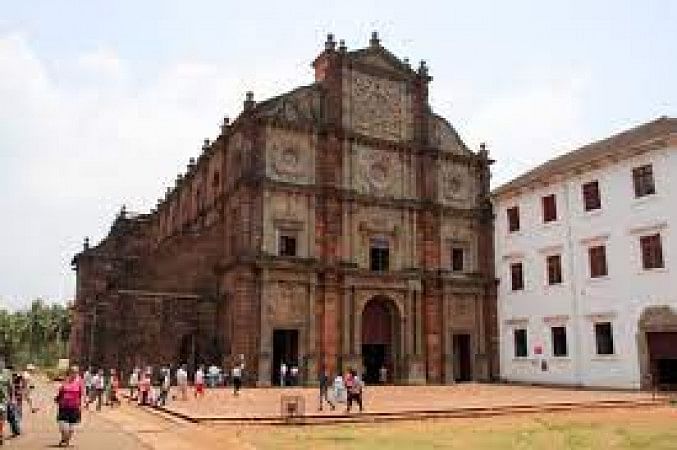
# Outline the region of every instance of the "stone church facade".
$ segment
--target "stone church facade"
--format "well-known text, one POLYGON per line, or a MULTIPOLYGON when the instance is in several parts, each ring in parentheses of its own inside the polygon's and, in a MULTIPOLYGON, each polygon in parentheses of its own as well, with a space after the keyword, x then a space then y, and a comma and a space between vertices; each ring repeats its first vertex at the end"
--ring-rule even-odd
POLYGON ((119 213, 108 236, 96 246, 86 246, 73 260, 78 279, 70 355, 79 363, 125 368, 141 364, 243 362, 249 379, 265 386, 277 381, 280 362, 299 366, 303 381, 314 382, 321 367, 332 373, 352 366, 369 381, 374 381, 381 366, 387 369, 389 381, 400 383, 449 383, 461 380, 489 380, 498 375, 495 282, 493 267, 493 222, 489 196, 490 159, 484 147, 473 153, 446 120, 432 112, 428 100, 430 77, 424 61, 415 70, 384 48, 374 33, 367 48, 349 51, 329 35, 323 52, 314 60, 315 82, 257 104, 248 92, 241 115, 232 123, 226 118, 217 139, 204 142, 203 151, 151 212, 144 214, 119 213))

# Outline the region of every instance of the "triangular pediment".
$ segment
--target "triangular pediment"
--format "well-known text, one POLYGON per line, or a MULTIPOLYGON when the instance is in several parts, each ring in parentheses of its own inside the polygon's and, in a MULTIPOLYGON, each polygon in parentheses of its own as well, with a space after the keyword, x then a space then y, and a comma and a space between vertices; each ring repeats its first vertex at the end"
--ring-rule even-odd
POLYGON ((372 47, 351 52, 351 55, 353 62, 363 66, 366 66, 390 72, 408 76, 414 73, 409 66, 405 64, 394 55, 383 47, 371 48, 372 47))

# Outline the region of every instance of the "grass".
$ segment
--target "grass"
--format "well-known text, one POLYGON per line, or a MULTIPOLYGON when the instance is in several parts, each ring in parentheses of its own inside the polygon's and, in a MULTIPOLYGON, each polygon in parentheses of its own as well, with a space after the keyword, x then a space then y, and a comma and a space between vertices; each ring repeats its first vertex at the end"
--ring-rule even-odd
POLYGON ((501 450, 510 449, 529 450, 599 449, 620 450, 677 450, 677 410, 669 408, 655 408, 639 410, 618 410, 578 413, 565 413, 515 416, 477 419, 457 419, 417 422, 396 422, 366 425, 311 426, 307 427, 254 429, 244 433, 243 438, 258 449, 349 449, 353 450, 372 449, 406 450, 415 449, 454 449, 501 450))

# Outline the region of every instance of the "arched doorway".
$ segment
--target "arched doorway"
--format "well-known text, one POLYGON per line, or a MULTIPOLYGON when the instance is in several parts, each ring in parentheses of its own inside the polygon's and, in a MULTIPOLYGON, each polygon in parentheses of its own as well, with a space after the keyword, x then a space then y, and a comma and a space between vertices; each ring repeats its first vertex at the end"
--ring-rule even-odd
POLYGON ((379 382, 381 368, 387 369, 387 381, 393 380, 395 375, 397 355, 399 351, 399 314, 393 301, 387 297, 377 296, 370 300, 365 306, 362 312, 361 346, 363 369, 363 380, 369 384, 375 384, 379 382))

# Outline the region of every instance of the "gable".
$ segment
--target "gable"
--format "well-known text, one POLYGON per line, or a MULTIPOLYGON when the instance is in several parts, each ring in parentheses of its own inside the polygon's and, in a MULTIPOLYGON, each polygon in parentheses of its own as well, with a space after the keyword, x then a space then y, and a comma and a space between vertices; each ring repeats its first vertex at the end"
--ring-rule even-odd
POLYGON ((388 72, 392 74, 408 77, 414 73, 408 66, 387 50, 381 47, 376 48, 367 48, 351 52, 351 59, 355 64, 388 72))

